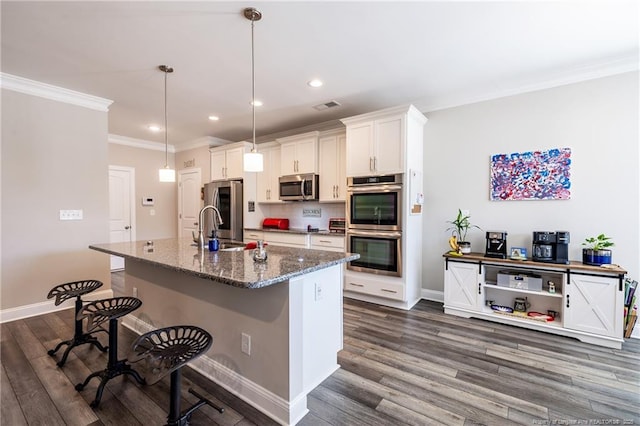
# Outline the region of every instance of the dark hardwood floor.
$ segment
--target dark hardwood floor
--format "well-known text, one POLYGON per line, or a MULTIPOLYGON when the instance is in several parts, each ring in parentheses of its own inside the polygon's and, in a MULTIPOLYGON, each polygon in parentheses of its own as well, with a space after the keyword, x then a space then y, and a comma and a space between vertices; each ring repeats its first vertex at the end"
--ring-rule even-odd
MULTIPOLYGON (((441 303, 422 301, 408 312, 345 299, 344 310, 344 350, 338 355, 341 368, 314 390, 308 397, 309 412, 299 425, 424 425, 589 424, 640 424, 640 341, 628 340, 620 351, 582 343, 572 339, 474 319, 463 319, 443 314, 441 303)), ((105 368, 106 354, 86 346, 74 349, 63 369, 56 366, 57 359, 47 355, 47 350, 73 335, 73 309, 1 324, 1 425, 161 425, 167 420, 169 378, 152 386, 141 386, 128 377, 117 377, 107 385, 101 404, 97 409, 90 408, 98 382, 94 380, 80 393, 73 388, 92 371, 105 368)), ((227 408, 222 415, 206 405, 192 416, 192 425, 274 425, 273 421, 187 367, 183 379, 183 408, 196 399, 186 391, 189 385, 227 408)), ((123 358, 135 334, 121 326, 119 349, 123 358)), ((106 344, 106 334, 98 333, 100 340, 106 344)))

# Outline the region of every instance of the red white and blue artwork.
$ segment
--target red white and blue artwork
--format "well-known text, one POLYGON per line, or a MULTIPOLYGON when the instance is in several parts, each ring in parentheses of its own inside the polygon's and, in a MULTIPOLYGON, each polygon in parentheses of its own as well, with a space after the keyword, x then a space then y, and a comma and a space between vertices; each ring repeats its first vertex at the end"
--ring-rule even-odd
POLYGON ((531 151, 519 153, 503 154, 496 154, 491 157, 491 179, 490 200, 570 200, 571 186, 570 176, 571 156, 571 148, 557 148, 544 151, 531 151))

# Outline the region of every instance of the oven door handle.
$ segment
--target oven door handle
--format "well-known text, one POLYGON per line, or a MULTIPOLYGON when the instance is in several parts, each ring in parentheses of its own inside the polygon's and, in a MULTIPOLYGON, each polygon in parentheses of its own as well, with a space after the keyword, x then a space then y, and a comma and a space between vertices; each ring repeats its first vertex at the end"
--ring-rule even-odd
POLYGON ((349 229, 347 233, 349 235, 358 236, 375 237, 390 238, 394 238, 398 239, 402 237, 402 232, 384 232, 372 230, 371 231, 363 230, 353 230, 349 229))
POLYGON ((365 186, 354 186, 348 187, 347 191, 353 193, 360 193, 381 192, 385 192, 402 191, 402 185, 375 185, 369 186, 363 185, 365 186))

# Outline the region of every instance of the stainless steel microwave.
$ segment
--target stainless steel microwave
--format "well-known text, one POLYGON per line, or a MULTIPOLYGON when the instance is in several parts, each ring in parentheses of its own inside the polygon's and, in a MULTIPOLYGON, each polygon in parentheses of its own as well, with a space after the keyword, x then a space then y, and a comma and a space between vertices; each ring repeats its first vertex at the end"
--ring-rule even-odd
POLYGON ((311 201, 318 200, 319 194, 319 176, 316 174, 299 174, 297 175, 293 175, 283 176, 279 178, 279 199, 283 201, 311 201))

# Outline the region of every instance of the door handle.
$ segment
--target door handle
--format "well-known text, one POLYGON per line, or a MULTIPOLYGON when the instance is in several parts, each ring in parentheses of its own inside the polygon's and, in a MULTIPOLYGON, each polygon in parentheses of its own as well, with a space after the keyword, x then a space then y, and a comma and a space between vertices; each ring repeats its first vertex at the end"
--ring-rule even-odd
POLYGON ((194 226, 198 226, 198 222, 194 222, 193 226, 194 224, 194 226))

